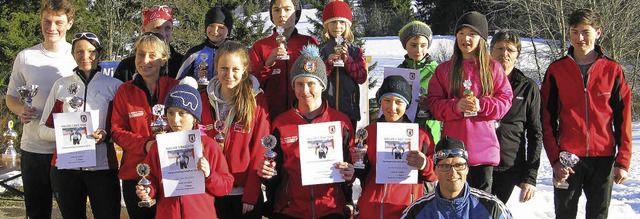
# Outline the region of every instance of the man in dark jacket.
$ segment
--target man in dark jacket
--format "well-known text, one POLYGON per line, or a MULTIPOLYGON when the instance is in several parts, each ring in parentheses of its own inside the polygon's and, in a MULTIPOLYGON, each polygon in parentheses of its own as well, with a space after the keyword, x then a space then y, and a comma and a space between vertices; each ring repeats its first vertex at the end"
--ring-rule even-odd
MULTIPOLYGON (((143 19, 143 23, 141 27, 141 33, 153 33, 161 35, 170 48, 170 57, 167 65, 168 69, 161 70, 160 74, 174 78, 175 78, 182 63, 184 56, 178 52, 171 46, 169 45, 171 41, 173 26, 172 11, 167 5, 157 5, 150 8, 146 8, 142 10, 143 19)), ((119 64, 113 76, 114 77, 119 79, 124 82, 132 80, 136 72, 135 63, 135 53, 134 55, 124 59, 119 64)))
POLYGON ((506 203, 511 195, 514 186, 520 187, 521 191, 519 198, 520 202, 525 202, 532 198, 535 192, 536 179, 540 161, 540 154, 542 146, 542 129, 540 119, 540 101, 539 88, 533 80, 525 76, 515 65, 521 50, 521 39, 515 31, 503 30, 494 35, 490 45, 492 58, 500 63, 504 69, 513 90, 512 106, 506 115, 501 119, 497 134, 500 145, 501 158, 499 166, 494 168, 492 194, 496 195, 500 200, 506 203))

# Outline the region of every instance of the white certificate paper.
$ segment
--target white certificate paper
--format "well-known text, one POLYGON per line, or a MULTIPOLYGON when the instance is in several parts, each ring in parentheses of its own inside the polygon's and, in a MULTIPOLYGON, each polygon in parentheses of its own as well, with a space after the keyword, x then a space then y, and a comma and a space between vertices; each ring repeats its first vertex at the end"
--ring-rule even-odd
POLYGON ((337 162, 343 162, 342 137, 342 132, 340 122, 331 122, 312 124, 298 125, 300 158, 301 169, 302 185, 311 185, 332 183, 339 182, 345 182, 339 170, 333 165, 337 162))
MULTIPOLYGON (((392 75, 397 75, 401 76, 406 79, 411 87, 412 97, 411 103, 405 113, 411 121, 415 121, 416 113, 418 109, 418 102, 416 101, 421 93, 426 93, 420 86, 420 71, 413 69, 396 68, 390 67, 384 67, 384 76, 385 78, 392 75)), ((382 115, 382 111, 380 111, 378 118, 382 115)))
POLYGON ((53 114, 54 124, 54 130, 56 138, 56 149, 57 157, 56 166, 60 169, 69 169, 96 166, 96 152, 95 139, 90 135, 95 132, 93 124, 98 119, 91 116, 94 115, 98 117, 99 113, 95 112, 83 112, 55 113, 53 114))
POLYGON ((163 189, 165 197, 169 197, 196 194, 201 194, 205 192, 205 183, 204 174, 197 169, 197 162, 203 155, 203 145, 201 141, 200 130, 190 130, 188 131, 174 132, 162 134, 156 136, 162 175, 163 189))
POLYGON ((395 123, 377 122, 377 135, 376 144, 377 142, 376 154, 377 158, 376 163, 376 184, 416 184, 418 181, 418 169, 407 164, 406 157, 409 150, 418 150, 418 136, 419 132, 417 123, 395 123))

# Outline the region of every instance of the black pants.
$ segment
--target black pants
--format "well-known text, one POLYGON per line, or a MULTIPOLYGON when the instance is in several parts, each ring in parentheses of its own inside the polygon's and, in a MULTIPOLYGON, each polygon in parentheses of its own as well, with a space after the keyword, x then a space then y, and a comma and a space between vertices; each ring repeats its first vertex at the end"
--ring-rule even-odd
POLYGON ((587 219, 598 218, 607 218, 611 195, 613 181, 612 178, 614 157, 580 157, 580 161, 573 168, 575 174, 571 174, 567 180, 569 184, 568 189, 560 189, 554 188, 554 197, 556 218, 563 218, 576 218, 578 201, 583 190, 587 199, 585 211, 587 219))
POLYGON ((497 196, 502 202, 506 204, 510 197, 513 191, 514 187, 519 185, 522 181, 522 172, 516 171, 493 171, 491 193, 497 196))
POLYGON ((219 219, 262 219, 262 210, 264 205, 262 193, 252 211, 242 214, 242 209, 243 205, 242 200, 242 195, 231 195, 220 197, 215 197, 215 205, 216 213, 219 219))
POLYGON ((493 170, 493 166, 489 165, 480 165, 478 166, 470 166, 467 177, 467 181, 471 187, 482 190, 486 191, 487 193, 491 193, 492 180, 493 170))
POLYGON ((122 180, 122 192, 125 203, 129 217, 133 219, 151 219, 155 218, 156 205, 148 208, 144 207, 138 207, 138 202, 142 200, 136 195, 136 189, 135 187, 139 181, 135 180, 122 180))
POLYGON ((50 173, 52 154, 41 154, 28 152, 23 150, 21 153, 21 167, 25 201, 26 217, 31 218, 46 219, 51 218, 52 204, 52 189, 50 177, 50 173))
MULTIPOLYGON (((283 214, 275 213, 274 214, 270 219, 298 219, 298 218, 283 214)), ((317 218, 320 219, 346 219, 346 217, 342 215, 338 214, 331 214, 321 217, 317 218)))
POLYGON ((120 218, 120 187, 116 169, 110 170, 87 171, 59 169, 53 165, 51 168, 51 177, 53 188, 53 192, 58 204, 63 218, 86 218, 86 205, 87 195, 89 198, 94 218, 112 218, 116 219, 120 218))

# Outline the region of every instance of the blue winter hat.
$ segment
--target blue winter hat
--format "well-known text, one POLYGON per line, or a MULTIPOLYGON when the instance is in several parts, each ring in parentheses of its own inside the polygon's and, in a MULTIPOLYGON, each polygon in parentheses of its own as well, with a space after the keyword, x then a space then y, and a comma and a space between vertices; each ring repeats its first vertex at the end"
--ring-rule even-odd
POLYGON ((196 90, 197 84, 194 78, 190 77, 186 77, 180 81, 180 84, 171 89, 169 93, 165 99, 165 110, 171 107, 178 107, 187 111, 200 121, 201 121, 202 107, 202 102, 200 97, 200 93, 196 90))

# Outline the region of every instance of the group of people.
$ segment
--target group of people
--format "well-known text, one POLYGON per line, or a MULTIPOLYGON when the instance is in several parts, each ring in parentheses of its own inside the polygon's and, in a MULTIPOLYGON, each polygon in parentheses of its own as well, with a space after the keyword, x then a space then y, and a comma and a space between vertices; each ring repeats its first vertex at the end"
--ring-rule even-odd
POLYGON ((583 189, 587 197, 586 217, 606 217, 613 183, 622 183, 626 180, 631 154, 631 94, 619 64, 608 58, 596 43, 602 32, 600 19, 594 11, 586 9, 577 10, 569 16, 570 48, 567 55, 550 65, 540 90, 537 84, 514 67, 523 47, 515 30, 500 30, 490 41, 487 18, 477 11, 461 15, 455 26, 455 42, 451 59, 438 65, 427 51, 432 43, 432 32, 428 25, 419 21, 408 22, 399 32, 399 38, 407 53, 399 67, 419 70, 422 95, 415 97, 407 80, 400 76, 386 76, 376 95, 383 116, 364 128, 369 133, 362 141, 367 152, 360 153, 355 141, 355 127, 360 119, 360 95, 358 86, 366 81, 368 74, 362 49, 353 44, 352 13, 348 3, 338 0, 329 2, 323 10, 323 44, 310 36, 299 33, 295 26, 300 18, 302 5, 299 0, 270 0, 270 17, 275 26, 273 34, 248 46, 227 39, 233 28, 233 17, 228 8, 216 5, 207 11, 204 22, 205 36, 203 43, 192 48, 184 56, 171 47, 173 13, 168 6, 156 6, 144 9, 140 36, 133 46, 133 56, 121 61, 113 77, 101 74, 99 63, 104 52, 98 36, 87 31, 75 34, 70 44, 66 40, 66 33, 74 23, 73 5, 67 0, 44 0, 40 11, 43 42, 19 53, 14 63, 6 98, 9 109, 19 117, 24 125, 21 146, 26 211, 29 218, 51 218, 51 196, 55 197, 64 218, 85 218, 87 196, 95 218, 120 218, 120 198, 124 200, 130 218, 263 218, 395 218, 512 218, 505 205, 515 186, 521 187, 520 202, 533 198, 543 142, 557 181, 570 183, 568 189, 555 188, 556 218, 576 218, 578 200, 583 189), (201 130, 204 157, 193 161, 205 177, 205 194, 165 197, 155 132, 150 125, 156 118, 152 106, 163 103, 169 129, 159 133, 201 130), (345 182, 302 186, 298 125, 338 122, 342 139, 343 161, 333 164, 345 182), (96 167, 58 169, 53 113, 77 112, 68 102, 75 96, 66 90, 74 83, 85 102, 81 110, 97 117, 96 130, 86 136, 96 140, 96 167), (408 150, 395 150, 419 175, 417 184, 376 184, 376 145, 378 122, 419 123, 418 145, 408 150), (18 87, 29 84, 39 85, 39 92, 30 108, 21 103, 18 87), (136 165, 149 164, 151 187, 140 186, 136 165), (266 159, 262 137, 275 135, 275 160, 266 159), (572 152, 581 159, 574 168, 563 166, 559 156, 560 151, 572 152), (362 190, 356 208, 353 203, 351 187, 356 178, 360 179, 362 190), (406 113, 408 106, 416 100, 421 109, 413 122, 406 113), (157 202, 153 207, 138 207, 138 201, 156 198, 157 202), (118 166, 113 143, 123 148, 123 158, 118 166), (356 169, 352 163, 364 160, 365 169, 356 169))

